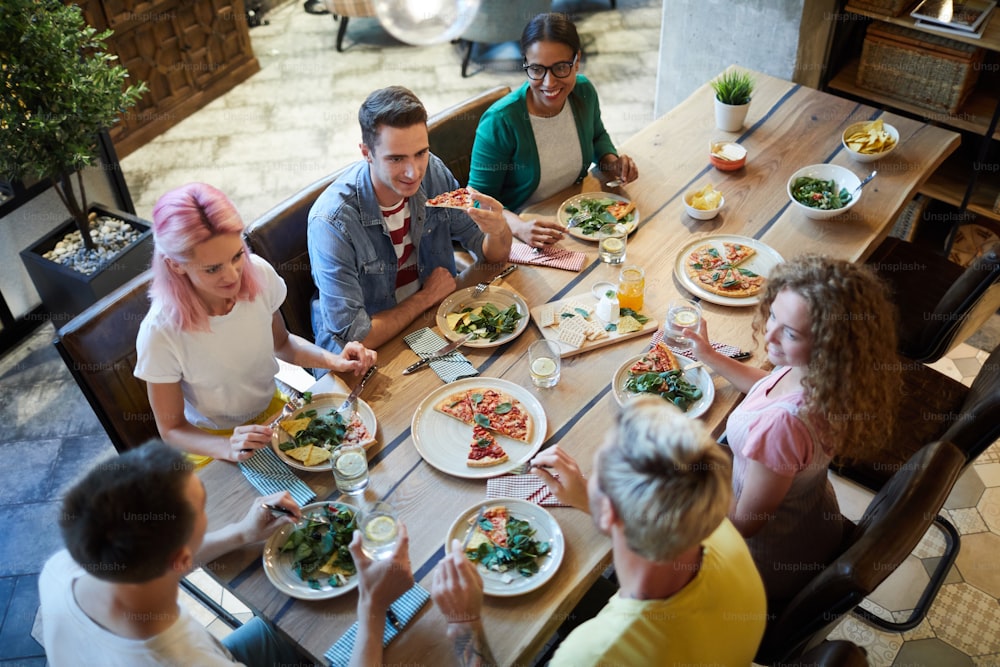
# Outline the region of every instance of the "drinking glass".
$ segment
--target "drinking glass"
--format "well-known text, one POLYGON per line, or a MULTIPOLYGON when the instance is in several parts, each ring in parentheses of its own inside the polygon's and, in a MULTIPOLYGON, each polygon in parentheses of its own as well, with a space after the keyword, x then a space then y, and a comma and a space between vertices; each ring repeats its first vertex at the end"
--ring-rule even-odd
POLYGON ((342 445, 334 449, 331 459, 333 473, 338 490, 347 495, 357 495, 362 494, 369 484, 369 474, 367 456, 364 448, 359 445, 342 445))
POLYGON ((643 306, 644 294, 644 272, 641 267, 634 265, 628 265, 621 270, 617 294, 620 308, 627 308, 631 309, 637 313, 641 312, 643 306))
POLYGON ((529 347, 529 363, 531 378, 536 387, 545 388, 554 387, 560 379, 560 368, 561 364, 560 349, 557 342, 543 339, 532 343, 529 347))
POLYGON ((399 538, 399 524, 398 513, 392 505, 385 501, 378 501, 366 509, 360 511, 359 527, 362 539, 362 549, 367 556, 373 560, 382 560, 390 557, 399 538))
POLYGON ((613 223, 602 226, 599 230, 597 235, 599 242, 599 256, 602 261, 609 264, 620 264, 624 262, 626 251, 626 244, 627 238, 626 227, 619 223, 613 223))
POLYGON ((691 341, 682 334, 685 329, 695 329, 699 327, 702 315, 701 305, 693 301, 685 299, 677 299, 670 302, 665 321, 665 341, 668 345, 681 349, 687 349, 691 347, 691 341))

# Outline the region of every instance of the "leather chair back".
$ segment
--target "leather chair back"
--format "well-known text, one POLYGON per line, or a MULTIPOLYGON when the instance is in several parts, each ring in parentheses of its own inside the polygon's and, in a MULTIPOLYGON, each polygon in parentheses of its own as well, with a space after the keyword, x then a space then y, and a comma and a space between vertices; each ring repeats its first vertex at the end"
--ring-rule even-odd
POLYGON ((58 331, 55 345, 118 452, 133 448, 159 436, 144 382, 133 376, 136 360, 136 339, 141 322, 150 308, 148 293, 152 273, 147 270, 85 310, 58 331))
POLYGON ((442 160, 463 187, 468 184, 471 162, 471 156, 477 126, 482 115, 493 103, 508 94, 511 89, 506 86, 499 86, 468 99, 431 116, 428 120, 428 130, 430 150, 442 160))
POLYGON ((769 611, 769 622, 755 662, 769 664, 787 659, 825 637, 842 616, 853 609, 895 570, 913 550, 933 523, 965 464, 965 456, 956 446, 943 440, 926 445, 911 458, 874 497, 859 522, 846 536, 841 554, 812 580, 782 609, 769 611))
POLYGON ((271 209, 250 225, 245 232, 247 242, 252 251, 269 262, 286 283, 287 296, 280 310, 289 331, 309 341, 314 341, 311 319, 311 302, 316 290, 312 277, 308 253, 307 236, 308 217, 311 207, 328 185, 334 181, 343 170, 339 170, 316 181, 271 209))
POLYGON ((967 466, 973 463, 978 456, 1000 437, 1000 345, 998 345, 983 364, 966 396, 959 413, 941 438, 954 443, 966 456, 967 466))

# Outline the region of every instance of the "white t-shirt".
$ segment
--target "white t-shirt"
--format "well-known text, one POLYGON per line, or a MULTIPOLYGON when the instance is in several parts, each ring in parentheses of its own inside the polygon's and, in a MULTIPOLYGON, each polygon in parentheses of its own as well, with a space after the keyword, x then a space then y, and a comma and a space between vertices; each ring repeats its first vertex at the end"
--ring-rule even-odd
POLYGON ((45 565, 39 578, 40 602, 44 643, 49 664, 53 667, 89 665, 99 665, 103 667, 151 667, 160 666, 183 667, 230 667, 238 664, 229 651, 181 606, 179 618, 165 631, 148 639, 128 639, 112 633, 88 617, 79 606, 73 593, 74 582, 84 575, 84 571, 72 558, 67 550, 61 550, 51 557, 45 565))
POLYGON ((575 183, 580 173, 583 160, 575 119, 570 104, 566 103, 560 113, 552 117, 529 116, 539 157, 540 177, 538 186, 525 203, 525 206, 544 200, 575 183))
POLYGON ((155 304, 142 322, 136 343, 138 356, 134 376, 152 383, 181 383, 187 421, 197 427, 212 430, 230 429, 245 423, 266 409, 275 391, 274 375, 280 370, 275 357, 271 323, 274 313, 284 301, 287 289, 284 282, 263 258, 249 255, 262 278, 263 290, 254 301, 239 300, 229 314, 209 318, 210 331, 182 332, 166 321, 155 304))

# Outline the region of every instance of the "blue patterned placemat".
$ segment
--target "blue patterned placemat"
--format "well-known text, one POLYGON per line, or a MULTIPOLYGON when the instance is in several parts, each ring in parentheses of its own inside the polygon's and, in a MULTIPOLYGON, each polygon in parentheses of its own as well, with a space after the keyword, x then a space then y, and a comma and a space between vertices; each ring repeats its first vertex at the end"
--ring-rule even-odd
MULTIPOLYGON (((416 583, 412 588, 402 595, 390 605, 390 618, 387 618, 383 634, 383 646, 387 646, 428 601, 430 597, 428 591, 416 583), (396 623, 391 618, 394 614, 396 623)), ((341 667, 349 664, 358 630, 358 625, 356 621, 347 631, 323 656, 329 660, 332 667, 341 667)))
POLYGON ((295 475, 270 447, 260 448, 251 458, 238 464, 246 479, 263 495, 268 495, 287 490, 301 507, 312 501, 317 496, 310 487, 295 475))
MULTIPOLYGON (((429 363, 430 367, 444 382, 450 383, 462 378, 473 377, 479 374, 478 370, 457 350, 429 363)), ((448 342, 430 328, 426 327, 404 336, 404 340, 415 353, 422 357, 430 355, 445 346, 448 342)))

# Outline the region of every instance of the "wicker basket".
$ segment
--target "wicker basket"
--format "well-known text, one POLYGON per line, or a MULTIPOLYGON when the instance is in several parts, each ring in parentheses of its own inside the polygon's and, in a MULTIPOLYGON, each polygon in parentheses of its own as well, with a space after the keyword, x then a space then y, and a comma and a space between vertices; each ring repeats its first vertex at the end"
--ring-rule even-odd
POLYGON ((979 76, 985 49, 946 38, 890 24, 876 22, 868 26, 856 79, 858 86, 891 96, 933 111, 955 114, 974 86, 979 76))
POLYGON ((916 4, 915 0, 851 0, 846 8, 847 12, 855 8, 894 17, 902 15, 908 11, 910 7, 916 4))

